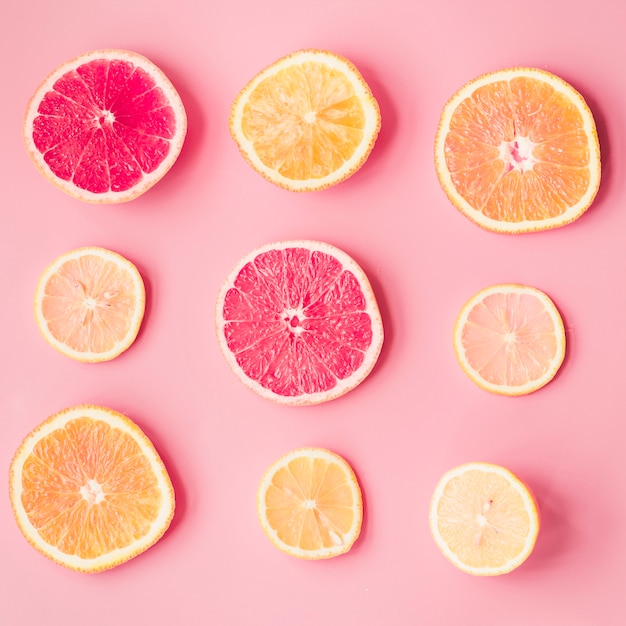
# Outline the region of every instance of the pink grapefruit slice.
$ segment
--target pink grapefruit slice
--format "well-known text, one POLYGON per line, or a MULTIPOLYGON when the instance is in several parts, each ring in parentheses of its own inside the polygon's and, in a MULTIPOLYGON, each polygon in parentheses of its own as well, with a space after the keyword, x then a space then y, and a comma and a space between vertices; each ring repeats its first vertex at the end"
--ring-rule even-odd
POLYGON ((287 405, 307 405, 321 403, 341 396, 361 383, 373 369, 383 345, 383 326, 378 306, 367 276, 354 260, 343 251, 327 243, 300 240, 268 244, 247 254, 230 273, 217 296, 216 323, 218 343, 230 367, 244 384, 265 398, 287 405))
POLYGON ((186 133, 187 119, 183 104, 174 86, 159 68, 143 56, 127 50, 97 50, 82 55, 64 63, 50 74, 36 90, 26 109, 23 132, 27 152, 40 172, 54 184, 73 197, 89 203, 117 203, 131 200, 143 194, 161 179, 172 166, 180 153, 186 133))

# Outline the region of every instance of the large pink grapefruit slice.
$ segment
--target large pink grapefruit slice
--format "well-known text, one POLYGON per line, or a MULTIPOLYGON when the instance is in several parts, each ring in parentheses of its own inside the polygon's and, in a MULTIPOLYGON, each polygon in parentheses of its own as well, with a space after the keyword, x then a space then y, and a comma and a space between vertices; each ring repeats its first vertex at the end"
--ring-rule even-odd
POLYGON ((24 120, 24 140, 29 155, 43 175, 68 194, 82 201, 94 203, 116 203, 132 200, 145 192, 161 179, 175 162, 182 148, 187 126, 185 108, 176 90, 162 71, 150 61, 137 53, 123 50, 99 50, 84 54, 63 64, 51 73, 38 88, 28 104, 24 120))
POLYGON ((367 276, 354 260, 344 252, 326 243, 300 240, 268 244, 247 254, 230 273, 217 297, 216 322, 218 342, 229 365, 244 384, 264 397, 282 404, 295 405, 317 404, 339 397, 360 384, 374 367, 383 344, 383 326, 379 310, 367 276))

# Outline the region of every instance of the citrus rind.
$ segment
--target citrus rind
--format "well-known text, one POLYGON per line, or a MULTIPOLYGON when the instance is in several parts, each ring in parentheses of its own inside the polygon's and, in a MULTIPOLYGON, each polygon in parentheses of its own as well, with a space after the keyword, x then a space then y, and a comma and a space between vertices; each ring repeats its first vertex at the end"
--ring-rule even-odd
MULTIPOLYGON (((182 149, 187 129, 187 118, 184 105, 177 91, 169 79, 160 68, 144 56, 132 51, 119 49, 102 49, 88 52, 65 62, 50 73, 38 87, 28 103, 23 120, 23 140, 28 154, 36 167, 45 178, 70 196, 83 202, 95 204, 110 204, 127 202, 136 198, 143 194, 156 184, 170 169, 176 161, 182 149), (45 94, 51 91, 58 79, 82 65, 98 59, 125 61, 146 71, 155 82, 155 88, 163 91, 167 96, 170 105, 175 113, 176 123, 175 133, 169 141, 168 153, 156 168, 149 172, 143 171, 141 181, 128 189, 119 191, 113 190, 97 193, 79 187, 70 180, 65 180, 53 172, 33 140, 32 132, 34 121, 39 114, 38 108, 45 94)), ((103 115, 108 115, 108 111, 103 111, 103 115)))
POLYGON ((436 172, 441 186, 451 203, 470 220, 482 228, 492 232, 514 234, 542 231, 563 226, 576 220, 588 209, 595 199, 600 186, 601 168, 600 149, 596 126, 592 112, 581 94, 568 83, 559 77, 547 71, 535 68, 521 67, 515 67, 484 74, 475 78, 467 83, 452 96, 444 106, 436 132, 434 156, 436 172), (446 162, 445 144, 451 120, 460 103, 469 98, 476 89, 485 85, 500 81, 509 81, 517 77, 528 77, 547 83, 558 92, 571 101, 581 114, 584 124, 584 131, 588 139, 589 163, 589 183, 585 192, 575 204, 571 206, 563 213, 551 217, 532 220, 512 221, 493 219, 471 204, 457 191, 446 162))
POLYGON ((566 341, 565 330, 562 318, 554 302, 542 291, 534 287, 512 283, 493 285, 482 289, 469 299, 462 308, 456 320, 453 330, 453 345, 456 358, 463 371, 477 386, 492 393, 508 396, 522 396, 536 391, 548 384, 557 374, 564 360, 566 351, 566 341), (503 293, 528 294, 538 299, 543 305, 552 322, 556 339, 556 350, 549 367, 540 378, 532 380, 523 385, 509 385, 495 384, 484 378, 468 361, 463 344, 463 331, 470 313, 474 307, 491 294, 501 294, 503 293))
POLYGON ((485 462, 470 462, 458 466, 446 472, 437 483, 431 499, 429 514, 429 527, 435 543, 445 557, 460 570, 466 573, 477 576, 496 576, 509 573, 516 569, 526 561, 533 551, 535 547, 541 524, 539 507, 535 495, 528 485, 508 469, 497 464, 485 462), (505 479, 513 490, 517 493, 523 502, 528 516, 529 531, 517 555, 498 565, 490 565, 474 566, 467 563, 458 556, 450 547, 449 543, 441 534, 439 527, 439 517, 438 506, 449 482, 469 471, 479 471, 488 474, 494 474, 505 479))
POLYGON ((277 460, 267 469, 260 482, 257 492, 257 513, 260 524, 265 534, 273 545, 279 550, 291 556, 306 560, 317 560, 337 557, 350 551, 360 534, 362 526, 363 514, 363 506, 362 495, 358 480, 352 468, 344 458, 328 449, 315 447, 302 447, 288 452, 277 460), (272 479, 278 470, 287 466, 293 461, 304 458, 313 459, 322 459, 330 464, 338 465, 346 476, 346 483, 352 492, 354 516, 354 522, 349 531, 338 537, 336 545, 313 550, 305 549, 288 544, 280 538, 276 530, 270 524, 267 518, 265 499, 268 490, 272 484, 272 479))
POLYGON ((65 409, 51 416, 35 428, 22 442, 16 452, 11 463, 9 475, 10 499, 16 522, 28 543, 43 555, 60 565, 79 572, 94 573, 113 568, 139 555, 155 544, 166 532, 173 518, 175 510, 175 494, 169 475, 153 444, 141 429, 131 419, 116 411, 102 406, 84 404, 65 409), (56 430, 63 429, 69 421, 83 417, 88 417, 94 420, 103 421, 113 428, 128 434, 139 445, 141 452, 148 460, 158 484, 162 499, 158 515, 152 522, 147 532, 132 543, 96 557, 87 559, 75 554, 67 554, 44 540, 31 522, 22 502, 23 485, 21 479, 24 464, 39 441, 56 430))
POLYGON ((345 252, 328 243, 309 240, 290 240, 263 245, 253 250, 242 258, 232 270, 224 282, 216 298, 215 325, 218 345, 226 361, 239 380, 248 388, 264 398, 279 404, 294 406, 313 405, 333 400, 347 393, 359 385, 371 372, 375 366, 383 346, 384 334, 382 319, 375 296, 367 276, 361 267, 345 252), (352 273, 357 279, 366 303, 365 311, 370 317, 372 338, 360 367, 345 379, 337 379, 335 386, 328 390, 289 396, 276 393, 247 375, 240 366, 235 355, 228 345, 225 336, 224 304, 227 292, 234 287, 234 283, 242 268, 261 254, 268 251, 288 249, 286 248, 305 248, 312 252, 319 251, 333 256, 341 262, 343 269, 352 273))
POLYGON ((244 159, 260 174, 267 180, 280 187, 295 192, 319 191, 335 185, 345 180, 357 172, 367 160, 374 146, 381 127, 381 118, 379 106, 370 88, 354 64, 346 58, 330 51, 315 49, 306 49, 293 52, 279 59, 253 77, 237 96, 232 104, 229 122, 230 132, 244 159), (304 63, 319 63, 339 72, 347 77, 362 105, 365 116, 365 124, 362 130, 362 139, 352 155, 344 161, 342 165, 325 176, 300 179, 286 177, 276 169, 269 167, 259 158, 253 142, 246 135, 242 127, 242 121, 250 96, 262 81, 291 66, 304 63))
POLYGON ((134 342, 139 332, 144 317, 146 296, 144 283, 141 274, 135 265, 120 254, 104 248, 93 246, 85 246, 62 254, 49 265, 40 276, 36 287, 34 301, 34 314, 37 325, 42 335, 48 344, 64 355, 75 360, 88 363, 102 362, 112 360, 128 349, 134 342), (43 304, 46 297, 46 286, 51 277, 57 272, 62 265, 69 261, 81 258, 88 255, 94 255, 108 262, 113 262, 132 279, 133 288, 136 304, 132 317, 129 321, 129 326, 127 334, 117 342, 107 351, 102 352, 88 351, 79 351, 74 349, 55 336, 48 326, 48 321, 43 311, 43 304))

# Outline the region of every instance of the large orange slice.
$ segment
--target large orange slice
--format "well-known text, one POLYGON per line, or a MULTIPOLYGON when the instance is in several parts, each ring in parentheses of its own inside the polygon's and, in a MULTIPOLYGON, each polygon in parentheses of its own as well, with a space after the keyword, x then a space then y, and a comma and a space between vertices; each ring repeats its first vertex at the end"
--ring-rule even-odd
POLYGON ((63 354, 76 360, 90 362, 111 360, 130 347, 135 340, 143 320, 145 305, 145 290, 142 278, 135 265, 121 255, 106 249, 97 247, 84 247, 64 253, 52 262, 41 275, 37 285, 34 302, 36 322, 43 336, 49 344, 63 354))
POLYGON ((584 99, 572 86, 553 74, 534 68, 511 68, 480 76, 463 86, 444 106, 435 140, 435 162, 438 178, 449 199, 463 214, 483 228, 501 233, 517 233, 543 230, 562 226, 580 217, 592 203, 600 185, 600 153, 594 118, 584 99))
POLYGON ((322 242, 300 240, 268 244, 249 253, 237 264, 225 281, 218 295, 216 307, 216 326, 218 343, 229 365, 243 383, 262 396, 279 403, 294 405, 316 404, 341 396, 361 383, 374 367, 383 344, 383 328, 380 313, 369 282, 364 272, 351 257, 337 248, 322 242))
POLYGON ((262 71, 245 86, 232 105, 230 120, 231 133, 242 154, 255 170, 276 185, 292 191, 310 191, 323 189, 340 182, 352 175, 364 164, 374 146, 381 124, 379 107, 369 87, 353 63, 331 51, 309 49, 295 52, 276 61, 262 71))
POLYGON ((350 465, 338 454, 322 448, 299 448, 288 453, 273 463, 267 470, 260 483, 257 498, 257 511, 262 528, 275 547, 288 554, 305 559, 319 559, 335 557, 349 551, 360 534, 363 512, 361 491, 356 477, 350 465))
POLYGON ((528 486, 509 470, 498 465, 481 462, 474 462, 461 465, 446 472, 438 483, 432 496, 429 519, 432 536, 441 551, 456 567, 469 574, 487 576, 499 575, 508 573, 520 566, 530 555, 534 548, 540 527, 539 509, 534 495, 528 486))
POLYGON ((66 62, 52 72, 37 89, 27 106, 23 131, 26 148, 36 166, 46 178, 67 193, 80 200, 93 203, 114 203, 132 200, 145 192, 160 180, 175 162, 182 148, 187 128, 187 119, 183 104, 174 86, 159 68, 143 56, 127 50, 95 50, 66 62))
POLYGON ((544 386, 554 378, 564 360, 566 343, 562 318, 552 300, 543 292, 533 287, 515 284, 492 285, 478 292, 464 304, 456 321, 453 333, 453 343, 456 356, 462 368, 472 381, 482 388, 494 393, 513 396, 528 394, 544 386))
POLYGON ((48 418, 26 437, 15 454, 10 467, 10 497, 17 523, 29 544, 60 565, 82 572, 95 572, 111 568, 125 562, 143 552, 159 540, 168 528, 174 513, 174 491, 167 472, 152 443, 133 421, 112 409, 89 405, 81 405, 64 410, 48 418))

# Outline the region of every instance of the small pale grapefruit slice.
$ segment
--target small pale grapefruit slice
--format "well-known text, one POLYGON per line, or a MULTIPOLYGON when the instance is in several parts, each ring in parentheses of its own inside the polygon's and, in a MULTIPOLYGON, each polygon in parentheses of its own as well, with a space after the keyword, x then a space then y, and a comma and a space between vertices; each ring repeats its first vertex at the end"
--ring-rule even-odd
POLYGON ((468 218, 485 229, 503 233, 520 233, 556 228, 578 219, 593 202, 600 184, 600 151, 594 118, 583 97, 568 83, 551 73, 533 68, 510 68, 479 76, 459 89, 443 108, 435 140, 435 166, 440 183, 451 202, 468 218))
POLYGON ((100 247, 83 247, 62 254, 49 265, 41 275, 36 288, 34 303, 35 318, 40 331, 48 343, 64 355, 79 361, 94 362, 111 360, 129 348, 136 339, 143 319, 145 307, 145 290, 142 277, 134 264, 118 253, 100 247))
POLYGON ((174 514, 175 504, 174 491, 166 469, 152 443, 139 427, 127 417, 109 408, 90 405, 79 405, 54 414, 34 429, 23 441, 15 454, 10 467, 10 497, 17 524, 29 543, 40 552, 58 564, 77 571, 93 573, 115 567, 144 552, 161 538, 169 526, 174 514))
POLYGON ((545 293, 534 287, 514 284, 499 284, 482 289, 465 303, 456 321, 453 332, 453 345, 458 362, 471 380, 482 388, 494 393, 511 396, 528 394, 539 389, 552 380, 560 368, 565 357, 566 343, 563 321, 554 303, 545 293))
POLYGON ((73 197, 89 203, 116 203, 132 200, 145 192, 160 180, 175 162, 182 148, 187 128, 186 113, 181 99, 171 82, 160 69, 145 57, 127 50, 95 50, 59 65, 39 86, 28 104, 25 115, 23 133, 27 151, 39 171, 54 184, 73 197))
POLYGON ((349 551, 359 536, 362 524, 363 510, 361 491, 355 473, 345 459, 333 452, 322 448, 299 448, 286 454, 273 463, 267 470, 260 483, 257 495, 257 509, 261 527, 274 546, 289 555, 304 559, 320 559, 336 557, 349 551))
POLYGON ((308 49, 294 52, 276 61, 256 75, 237 96, 231 108, 230 131, 243 156, 256 171, 273 183, 291 191, 313 191, 320 190, 344 181, 362 167, 373 148, 381 126, 380 110, 378 104, 365 80, 352 62, 330 51, 308 49))
POLYGON ((431 533, 441 552, 459 569, 470 574, 482 576, 492 576, 508 573, 520 566, 530 555, 534 548, 540 527, 539 509, 534 495, 529 487, 507 468, 490 463, 474 462, 461 465, 446 472, 437 484, 431 500, 429 519, 431 533))
POLYGON ((229 365, 243 383, 262 396, 281 404, 300 405, 321 403, 341 396, 361 383, 374 367, 383 344, 383 325, 375 297, 364 271, 342 250, 323 242, 298 240, 268 244, 249 253, 237 264, 225 281, 218 295, 216 307, 216 326, 218 343, 229 365))

